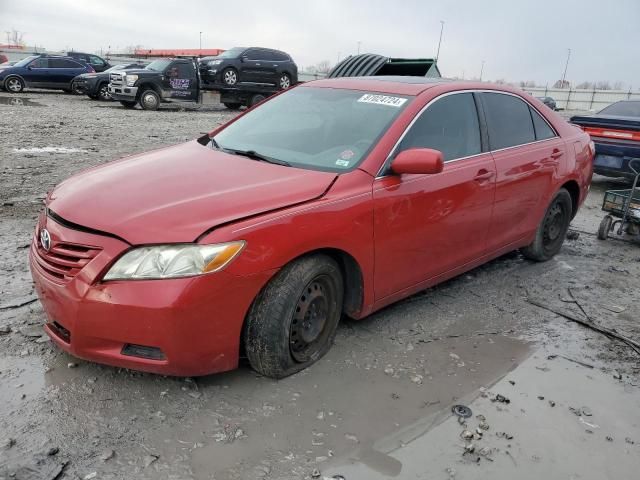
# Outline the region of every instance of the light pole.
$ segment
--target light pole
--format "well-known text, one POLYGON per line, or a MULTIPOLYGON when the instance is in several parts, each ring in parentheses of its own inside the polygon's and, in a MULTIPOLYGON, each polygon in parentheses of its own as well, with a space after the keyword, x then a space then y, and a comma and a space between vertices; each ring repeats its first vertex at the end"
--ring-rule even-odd
POLYGON ((202 33, 204 33, 200 31, 199 34, 199 49, 202 50, 202 33))
POLYGON ((570 58, 571 50, 572 49, 568 49, 568 52, 565 66, 560 87, 560 88, 564 88, 567 70, 570 58))
POLYGON ((482 60, 481 64, 480 79, 478 80, 482 81, 483 70, 484 68, 485 60, 482 60))
POLYGON ((439 56, 440 48, 442 39, 443 31, 444 24, 445 22, 441 20, 440 22, 441 24, 441 28, 439 40, 438 44, 436 57, 435 60, 436 65, 440 57, 439 56))
POLYGON ((357 54, 359 55, 360 53, 361 41, 357 41, 357 54))

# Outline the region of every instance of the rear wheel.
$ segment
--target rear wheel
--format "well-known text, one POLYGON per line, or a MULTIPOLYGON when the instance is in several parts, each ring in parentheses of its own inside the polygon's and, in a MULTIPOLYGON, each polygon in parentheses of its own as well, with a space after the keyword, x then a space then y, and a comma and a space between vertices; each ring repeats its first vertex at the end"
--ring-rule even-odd
POLYGON ((140 103, 141 107, 145 110, 157 110, 160 105, 160 98, 158 94, 153 90, 149 89, 144 91, 143 91, 140 97, 140 103))
POLYGON ((340 269, 336 262, 328 256, 320 254, 301 258, 287 265, 272 279, 255 300, 248 315, 245 328, 245 342, 246 352, 252 367, 261 374, 275 378, 282 378, 301 370, 314 363, 328 351, 333 343, 342 311, 343 297, 343 281, 340 269))
POLYGON ((562 188, 557 192, 547 210, 544 217, 538 227, 534 241, 529 245, 522 249, 522 253, 528 258, 537 261, 547 261, 558 253, 564 241, 570 223, 572 212, 572 200, 570 194, 566 189, 562 188))
POLYGON ((128 109, 132 109, 135 107, 136 103, 135 101, 125 101, 121 100, 120 103, 123 107, 128 109))
POLYGON ((598 229, 597 238, 601 240, 607 240, 609 232, 611 231, 613 221, 613 217, 610 215, 606 215, 602 220, 600 224, 598 229))
POLYGON ((249 106, 251 107, 259 103, 265 99, 266 97, 265 95, 261 94, 254 94, 250 101, 250 105, 249 106))
POLYGON ((19 93, 23 91, 25 86, 24 82, 21 78, 13 76, 14 77, 8 77, 5 81, 4 85, 6 90, 10 93, 19 93))

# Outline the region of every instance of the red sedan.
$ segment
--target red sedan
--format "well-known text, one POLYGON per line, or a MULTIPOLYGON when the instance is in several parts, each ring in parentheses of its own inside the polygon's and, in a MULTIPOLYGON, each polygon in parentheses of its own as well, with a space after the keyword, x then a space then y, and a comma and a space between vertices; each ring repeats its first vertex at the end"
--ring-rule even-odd
POLYGON ((46 330, 56 344, 73 355, 96 362, 171 375, 201 375, 233 369, 244 351, 254 370, 280 379, 321 359, 332 344, 340 317, 362 318, 383 307, 515 249, 535 261, 547 260, 559 252, 570 222, 587 195, 592 173, 593 147, 587 134, 567 123, 529 95, 503 86, 408 77, 322 79, 293 88, 267 101, 200 139, 127 158, 83 172, 61 183, 48 197, 30 248, 30 264, 37 291, 47 315, 46 330))

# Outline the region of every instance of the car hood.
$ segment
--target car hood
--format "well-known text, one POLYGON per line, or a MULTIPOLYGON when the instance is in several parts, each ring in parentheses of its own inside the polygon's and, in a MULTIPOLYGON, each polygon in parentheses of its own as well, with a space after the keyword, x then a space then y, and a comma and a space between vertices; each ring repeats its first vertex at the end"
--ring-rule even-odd
POLYGON ((48 197, 48 209, 69 223, 115 235, 132 244, 186 242, 194 241, 207 230, 228 222, 315 199, 323 195, 335 180, 336 174, 276 165, 214 150, 203 146, 195 141, 138 155, 84 171, 61 183, 48 197))

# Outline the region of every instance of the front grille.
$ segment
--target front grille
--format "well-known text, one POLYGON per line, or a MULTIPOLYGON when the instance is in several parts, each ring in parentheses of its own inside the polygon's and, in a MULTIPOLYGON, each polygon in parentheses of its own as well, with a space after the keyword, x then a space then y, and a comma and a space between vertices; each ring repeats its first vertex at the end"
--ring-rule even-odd
POLYGON ((118 73, 111 73, 109 79, 110 77, 110 83, 114 85, 122 85, 123 83, 122 79, 122 75, 118 73))
POLYGON ((57 241, 53 243, 49 251, 46 251, 42 246, 39 239, 39 235, 36 235, 34 240, 35 244, 35 258, 39 266, 52 277, 65 282, 70 280, 78 274, 84 266, 90 262, 100 251, 100 247, 89 246, 57 241))

